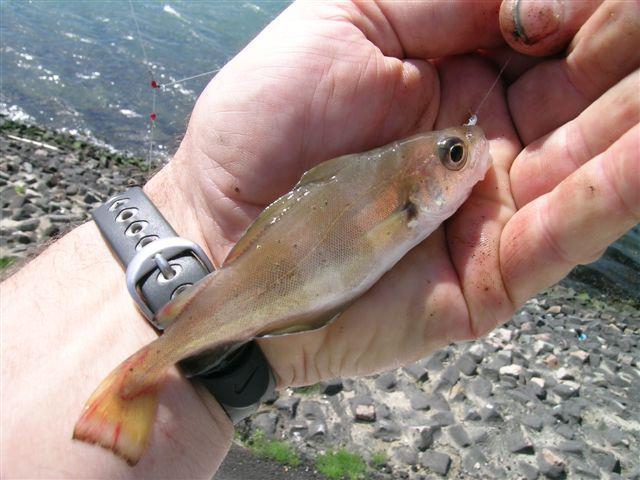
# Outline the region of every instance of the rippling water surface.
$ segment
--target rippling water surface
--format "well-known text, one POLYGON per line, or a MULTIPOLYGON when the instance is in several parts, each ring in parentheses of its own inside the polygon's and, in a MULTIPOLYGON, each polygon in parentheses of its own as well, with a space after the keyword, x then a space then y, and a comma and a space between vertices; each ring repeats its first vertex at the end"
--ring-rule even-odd
MULTIPOLYGON (((25 1, 7 0, 0 4, 0 25, 2 61, 2 86, 0 97, 3 109, 41 124, 91 135, 117 148, 145 155, 150 112, 155 111, 158 116, 155 133, 157 154, 174 151, 185 128, 187 118, 198 94, 209 80, 207 76, 177 84, 159 92, 155 109, 152 104, 152 91, 149 85, 149 68, 160 83, 164 84, 221 67, 250 41, 262 28, 288 5, 287 1, 252 2, 238 1, 201 1, 133 2, 133 15, 128 1, 25 1), (139 26, 139 35, 134 16, 139 26)), ((640 228, 636 227, 610 248, 599 262, 574 270, 571 277, 608 292, 640 302, 640 228)))
POLYGON ((2 55, 2 102, 4 106, 22 112, 41 124, 89 133, 117 148, 145 154, 149 116, 153 109, 157 113, 157 128, 154 135, 163 149, 173 150, 184 131, 187 118, 199 93, 212 76, 207 76, 181 83, 158 92, 156 108, 152 105, 149 70, 153 71, 160 85, 221 67, 250 41, 257 33, 290 3, 285 1, 256 2, 232 1, 210 1, 132 2, 134 14, 128 1, 14 1, 2 1, 1 11, 2 55), (139 25, 139 36, 134 17, 139 25))

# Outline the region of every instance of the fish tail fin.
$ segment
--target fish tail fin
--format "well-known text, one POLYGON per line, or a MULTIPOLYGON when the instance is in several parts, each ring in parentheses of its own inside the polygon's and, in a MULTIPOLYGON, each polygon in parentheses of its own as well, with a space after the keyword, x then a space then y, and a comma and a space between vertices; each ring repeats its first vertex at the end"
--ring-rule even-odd
POLYGON ((167 369, 158 366, 154 353, 159 352, 153 342, 127 359, 102 382, 86 403, 83 412, 74 429, 73 438, 89 443, 97 444, 112 451, 123 458, 131 465, 135 465, 144 452, 154 423, 158 404, 158 393, 164 380, 167 369))

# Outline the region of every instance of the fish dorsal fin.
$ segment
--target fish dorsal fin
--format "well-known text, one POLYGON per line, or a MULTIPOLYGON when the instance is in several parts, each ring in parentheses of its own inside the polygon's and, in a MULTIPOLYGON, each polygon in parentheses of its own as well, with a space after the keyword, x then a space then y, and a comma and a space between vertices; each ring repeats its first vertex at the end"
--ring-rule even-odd
POLYGON ((247 229, 242 236, 232 248, 223 261, 222 266, 226 266, 232 262, 246 251, 253 245, 258 245, 259 240, 268 227, 277 221, 284 212, 291 195, 296 195, 295 190, 276 200, 265 209, 261 213, 247 229))
POLYGON ((348 155, 329 160, 320 164, 304 173, 299 181, 295 186, 292 191, 276 200, 265 209, 248 228, 228 254, 223 262, 223 266, 228 265, 250 248, 251 246, 259 244, 259 240, 269 226, 276 222, 285 212, 286 207, 291 204, 291 201, 307 192, 302 188, 315 183, 328 181, 342 170, 352 155, 348 155))
POLYGON ((299 188, 313 183, 324 182, 329 180, 336 175, 346 166, 353 155, 346 155, 337 157, 319 164, 304 173, 299 181, 294 188, 299 188))

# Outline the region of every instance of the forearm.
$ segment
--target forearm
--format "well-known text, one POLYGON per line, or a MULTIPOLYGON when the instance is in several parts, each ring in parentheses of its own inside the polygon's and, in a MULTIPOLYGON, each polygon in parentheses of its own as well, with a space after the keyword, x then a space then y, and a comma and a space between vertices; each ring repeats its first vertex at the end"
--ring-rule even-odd
MULTIPOLYGON (((210 478, 224 456, 232 438, 232 427, 219 407, 206 406, 190 384, 175 371, 161 395, 158 419, 147 454, 134 469, 103 449, 70 440, 73 428, 85 401, 103 378, 125 358, 152 340, 156 335, 136 309, 126 290, 123 271, 101 237, 94 223, 90 222, 77 228, 58 241, 1 286, 2 338, 2 477, 89 477, 210 478)), ((172 181, 171 168, 165 168, 144 189, 180 235, 202 244, 197 225, 190 217, 191 209, 182 197, 183 193, 172 181)))

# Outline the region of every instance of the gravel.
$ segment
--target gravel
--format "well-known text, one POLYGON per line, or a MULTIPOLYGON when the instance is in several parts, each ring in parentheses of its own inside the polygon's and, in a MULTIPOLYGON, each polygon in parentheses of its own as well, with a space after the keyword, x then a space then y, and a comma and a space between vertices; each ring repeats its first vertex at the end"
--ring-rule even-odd
MULTIPOLYGON (((328 445, 343 444, 367 459, 377 452, 386 452, 389 459, 379 478, 401 478, 420 479, 435 476, 462 478, 638 478, 637 458, 640 451, 640 329, 640 312, 633 308, 586 301, 569 287, 557 285, 527 302, 503 328, 478 341, 453 344, 407 367, 351 381, 351 389, 331 396, 289 388, 279 394, 284 398, 302 398, 326 405, 327 432, 323 444, 292 435, 288 425, 293 421, 283 414, 278 421, 279 438, 289 439, 309 459, 326 450, 328 445), (383 407, 389 412, 385 420, 368 414, 364 422, 355 414, 358 407, 377 412, 383 407)), ((256 427, 250 418, 243 426, 245 432, 252 432, 256 427)))
POLYGON ((131 186, 144 184, 148 175, 141 167, 145 165, 143 161, 104 149, 80 139, 64 134, 42 130, 38 127, 19 124, 0 117, 0 150, 2 157, 0 164, 0 196, 2 241, 0 245, 0 256, 4 263, 12 263, 15 267, 3 269, 0 274, 3 278, 50 242, 89 218, 89 212, 111 196, 131 186))

